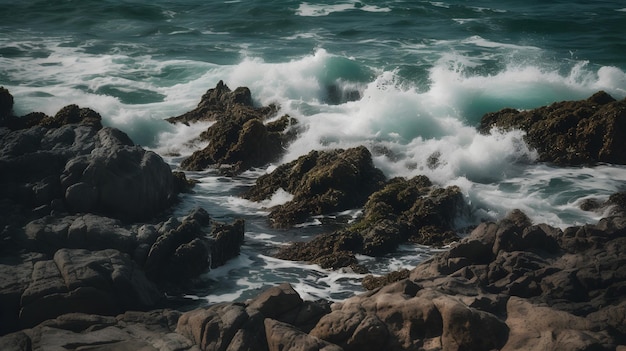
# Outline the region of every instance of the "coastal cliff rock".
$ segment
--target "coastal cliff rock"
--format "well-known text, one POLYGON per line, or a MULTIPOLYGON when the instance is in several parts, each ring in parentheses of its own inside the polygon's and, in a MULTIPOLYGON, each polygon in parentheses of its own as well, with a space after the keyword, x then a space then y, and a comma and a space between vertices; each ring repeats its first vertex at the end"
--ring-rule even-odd
POLYGON ((457 187, 439 188, 433 185, 427 177, 419 176, 408 180, 401 178, 392 179, 380 190, 371 194, 364 207, 364 216, 348 227, 329 234, 323 234, 306 243, 295 243, 280 250, 276 256, 283 259, 314 262, 325 268, 337 268, 348 266, 358 269, 354 255, 357 253, 375 256, 383 255, 393 251, 401 244, 408 241, 426 245, 442 246, 458 239, 454 231, 454 220, 468 210, 461 192, 457 187))
POLYGON ((259 201, 270 198, 277 190, 282 189, 294 195, 293 199, 284 205, 278 206, 272 210, 269 216, 272 225, 279 227, 287 227, 304 221, 311 216, 325 214, 361 207, 366 201, 368 196, 382 186, 385 180, 383 173, 373 165, 370 152, 364 146, 345 150, 314 151, 291 162, 280 166, 271 173, 258 178, 254 187, 247 192, 243 197, 255 201, 259 201))
POLYGON ((229 174, 237 174, 254 167, 262 166, 277 159, 282 153, 284 146, 293 136, 289 129, 297 122, 286 115, 276 120, 265 123, 276 114, 277 110, 276 106, 263 107, 257 108, 253 106, 249 88, 241 87, 232 92, 221 80, 215 88, 209 90, 202 98, 197 108, 183 115, 166 119, 171 123, 187 123, 207 120, 216 122, 200 135, 200 139, 210 142, 208 146, 195 152, 181 163, 181 168, 188 170, 202 170, 208 167, 222 167, 222 171, 229 174))
POLYGON ((486 114, 481 120, 479 128, 483 133, 487 133, 494 127, 509 130, 514 128, 524 130, 526 134, 525 141, 539 152, 539 160, 555 163, 561 165, 576 165, 593 164, 600 162, 619 164, 626 164, 626 154, 623 147, 623 141, 626 136, 626 100, 617 101, 602 90, 585 100, 557 102, 551 105, 527 111, 520 111, 513 109, 505 109, 498 112, 486 114))

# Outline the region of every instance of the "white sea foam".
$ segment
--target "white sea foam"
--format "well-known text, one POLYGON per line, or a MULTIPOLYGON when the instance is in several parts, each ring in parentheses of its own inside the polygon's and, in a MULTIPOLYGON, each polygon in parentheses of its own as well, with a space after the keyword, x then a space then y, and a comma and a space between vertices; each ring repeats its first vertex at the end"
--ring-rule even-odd
POLYGON ((352 2, 342 3, 332 5, 324 4, 313 4, 306 2, 301 3, 296 11, 296 15, 306 17, 314 17, 327 16, 333 13, 351 10, 359 10, 369 12, 390 12, 391 9, 384 7, 380 7, 373 5, 364 5, 357 1, 350 1, 352 2))

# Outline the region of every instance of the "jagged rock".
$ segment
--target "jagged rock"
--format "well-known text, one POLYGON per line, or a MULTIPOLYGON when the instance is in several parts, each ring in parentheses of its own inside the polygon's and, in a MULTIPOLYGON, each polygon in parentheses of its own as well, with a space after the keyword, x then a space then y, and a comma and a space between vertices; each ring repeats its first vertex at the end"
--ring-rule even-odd
POLYGON ((539 152, 539 160, 551 162, 561 165, 572 165, 593 164, 599 162, 626 164, 626 155, 623 151, 623 141, 626 136, 626 100, 617 101, 605 92, 601 91, 586 100, 576 101, 565 101, 527 111, 520 111, 512 109, 506 109, 483 116, 479 128, 482 132, 488 133, 494 126, 505 130, 520 129, 526 131, 525 140, 539 152))
POLYGON ((244 197, 253 201, 259 201, 271 197, 277 190, 282 189, 294 195, 293 200, 272 210, 269 216, 273 226, 283 227, 302 222, 312 215, 326 214, 339 211, 361 207, 369 195, 381 187, 385 179, 383 173, 373 165, 370 152, 364 146, 345 150, 342 149, 322 152, 314 151, 292 162, 280 166, 271 173, 261 176, 257 181, 254 187, 247 192, 244 197))
POLYGON ((167 119, 170 123, 186 123, 209 120, 217 122, 200 135, 200 139, 209 141, 209 145, 204 149, 195 152, 181 163, 181 168, 188 170, 201 170, 211 166, 219 167, 223 165, 228 166, 222 169, 225 173, 237 174, 254 167, 259 167, 277 159, 282 152, 284 145, 294 136, 286 132, 290 126, 295 124, 295 120, 286 115, 276 121, 264 123, 276 114, 277 110, 276 106, 254 108, 252 101, 251 94, 248 88, 241 87, 232 92, 221 80, 214 89, 210 89, 202 98, 197 108, 180 116, 167 119))
POLYGON ((626 219, 621 214, 603 219, 596 224, 568 228, 562 231, 544 224, 534 225, 520 211, 514 211, 510 216, 497 223, 482 223, 467 237, 447 251, 413 269, 409 279, 424 287, 435 287, 455 296, 466 295, 465 301, 499 316, 508 316, 506 323, 510 329, 509 338, 503 349, 612 349, 616 343, 623 343, 626 338, 625 329, 614 326, 625 319, 624 311, 625 295, 615 294, 625 286, 626 276, 620 268, 626 263, 626 256, 623 249, 626 244, 626 219), (484 296, 476 299, 470 295, 484 296), (488 297, 487 292, 496 298, 488 297), (505 300, 496 296, 504 296, 505 300))
MULTIPOLYGON (((254 111, 252 98, 250 90, 245 87, 238 87, 235 91, 231 91, 222 81, 219 81, 215 88, 209 89, 202 97, 197 107, 193 110, 176 117, 172 117, 167 119, 170 123, 188 123, 200 121, 213 121, 222 118, 226 115, 232 114, 234 110, 239 110, 242 115, 248 110, 254 111)), ((235 116, 240 118, 240 115, 235 116)))
POLYGON ((13 97, 7 89, 3 87, 0 87, 0 127, 4 119, 12 116, 12 112, 14 101, 13 97))
POLYGON ((162 232, 150 246, 145 259, 144 267, 148 276, 156 282, 178 285, 209 269, 223 265, 228 260, 238 255, 244 239, 244 221, 240 219, 228 224, 212 221, 208 213, 202 208, 193 209, 180 223, 172 219, 161 226, 162 232))
POLYGON ((467 207, 459 187, 449 187, 445 189, 434 187, 424 175, 408 180, 397 178, 390 180, 385 187, 371 195, 364 207, 364 216, 347 228, 328 234, 322 234, 307 243, 296 243, 280 249, 276 257, 289 260, 308 261, 319 264, 323 267, 335 269, 348 266, 360 271, 354 254, 359 253, 375 256, 383 255, 393 251, 402 243, 410 241, 428 245, 443 245, 458 239, 454 231, 454 222, 456 217, 462 215, 467 207))

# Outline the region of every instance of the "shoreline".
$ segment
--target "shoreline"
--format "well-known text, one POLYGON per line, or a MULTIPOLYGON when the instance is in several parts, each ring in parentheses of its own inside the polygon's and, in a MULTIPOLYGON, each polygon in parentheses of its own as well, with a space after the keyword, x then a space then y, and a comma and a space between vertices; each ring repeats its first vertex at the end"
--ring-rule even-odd
MULTIPOLYGON (((338 303, 303 301, 290 285, 278 285, 245 302, 216 304, 184 313, 173 310, 152 310, 160 293, 153 283, 162 271, 175 262, 183 267, 170 273, 168 279, 193 279, 193 268, 225 252, 237 253, 242 241, 228 239, 243 234, 243 223, 218 224, 198 209, 181 222, 158 215, 172 203, 136 213, 136 218, 162 218, 145 224, 125 216, 101 194, 128 190, 124 172, 111 172, 122 178, 111 185, 86 176, 85 170, 96 161, 85 156, 73 162, 77 153, 117 156, 133 152, 141 155, 139 164, 165 164, 159 156, 147 156, 121 132, 100 127, 92 110, 75 107, 51 117, 34 114, 20 121, 27 124, 2 130, 5 165, 25 165, 22 155, 37 155, 31 160, 38 161, 48 145, 23 151, 31 132, 54 145, 70 145, 58 174, 66 175, 61 189, 55 189, 55 182, 29 184, 35 197, 29 199, 30 212, 12 208, 3 223, 3 275, 7 276, 0 295, 4 311, 17 312, 16 320, 3 311, 2 323, 18 320, 29 327, 1 336, 0 342, 15 350, 30 350, 49 342, 58 345, 91 345, 92 349, 207 349, 252 350, 266 344, 268 350, 308 349, 343 350, 414 349, 524 349, 542 347, 565 349, 591 348, 607 349, 626 348, 626 331, 620 323, 626 314, 625 278, 618 269, 626 262, 623 246, 626 239, 626 206, 619 193, 609 204, 588 203, 591 210, 613 205, 614 211, 596 224, 559 229, 531 222, 523 213, 516 212, 496 223, 483 223, 455 245, 405 274, 388 279, 381 287, 338 303), (222 237, 227 250, 210 251, 222 237), (537 327, 525 325, 528 318, 538 322, 537 327), (601 258, 601 269, 590 264, 601 258), (215 241, 202 241, 209 232, 215 241), (84 267, 99 267, 86 274, 84 267), (135 300, 124 297, 131 290, 135 300), (79 139, 86 145, 75 148, 79 139), (191 276, 178 277, 182 271, 191 276), (31 317, 42 312, 44 317, 31 317)), ((267 113, 237 107, 240 100, 233 100, 224 106, 234 107, 242 116, 235 145, 224 143, 231 156, 218 161, 215 155, 229 155, 218 149, 209 150, 211 165, 233 160, 236 155, 251 155, 247 150, 260 148, 245 141, 276 136, 286 135, 296 126, 287 119, 279 125, 266 125, 267 113)), ((332 262, 351 263, 345 252, 356 252, 354 244, 382 248, 378 237, 373 237, 378 246, 363 245, 372 236, 349 234, 323 243, 338 248, 332 262)), ((330 201, 338 197, 341 172, 338 178, 311 178, 316 187, 302 199, 328 193, 330 201)), ((25 175, 15 174, 2 177, 6 199, 20 200, 24 192, 7 193, 25 175)), ((166 187, 176 194, 185 189, 186 179, 170 180, 169 170, 161 175, 169 180, 166 187)), ((10 115, 9 98, 3 98, 0 119, 4 123, 18 122, 10 115)), ((212 99, 225 102, 232 95, 218 85, 212 99)), ((595 96, 585 101, 605 105, 617 102, 595 96)), ((265 162, 273 157, 259 157, 239 167, 265 162)), ((308 207, 310 216, 318 207, 328 212, 330 207, 318 204, 308 207)), ((163 188, 160 176, 147 189, 163 188)), ((99 172, 109 171, 115 164, 105 162, 99 172)), ((210 141, 222 133, 217 127, 212 131, 210 141)), ((321 174, 345 167, 340 164, 321 174)), ((218 103, 220 114, 229 114, 218 103)), ((49 178, 45 164, 40 170, 49 178)), ((407 201, 411 213, 415 204, 407 201)))

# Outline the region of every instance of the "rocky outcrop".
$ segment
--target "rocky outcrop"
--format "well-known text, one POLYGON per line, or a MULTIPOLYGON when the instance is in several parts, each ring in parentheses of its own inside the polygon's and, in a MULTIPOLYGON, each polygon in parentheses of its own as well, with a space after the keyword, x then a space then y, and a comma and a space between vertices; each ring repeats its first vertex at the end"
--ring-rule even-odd
POLYGON ((13 117, 4 120, 4 127, 0 126, 0 168, 4 169, 0 177, 0 196, 11 203, 7 203, 8 212, 15 211, 15 206, 20 206, 28 215, 33 209, 36 216, 53 212, 98 213, 129 221, 149 219, 169 207, 176 200, 180 187, 180 178, 174 178, 169 167, 159 155, 135 145, 126 134, 118 130, 101 127, 101 116, 90 109, 69 105, 60 110, 54 117, 44 116, 36 121, 29 117, 13 117))
POLYGON ((128 312, 115 316, 103 316, 90 314, 74 313, 63 315, 40 324, 34 327, 0 337, 0 344, 5 351, 53 350, 96 350, 100 351, 111 350, 125 351, 180 350, 198 351, 197 346, 190 340, 173 331, 181 313, 173 310, 155 310, 148 312, 128 312))
POLYGON ((249 88, 241 87, 232 92, 221 80, 214 89, 210 89, 202 98, 197 108, 180 116, 167 119, 172 123, 187 123, 207 120, 216 122, 200 135, 200 139, 210 142, 208 146, 201 150, 195 152, 181 163, 181 167, 186 170, 201 170, 211 166, 221 168, 226 174, 237 174, 254 167, 259 167, 276 160, 282 153, 284 146, 293 137, 293 133, 289 132, 291 126, 295 124, 295 120, 286 115, 276 120, 265 123, 276 114, 278 108, 274 106, 255 108, 253 104, 249 88))
POLYGON ((454 230, 454 220, 468 210, 459 187, 440 188, 432 185, 429 179, 422 175, 409 180, 398 178, 390 180, 385 187, 371 195, 364 207, 364 216, 348 227, 329 234, 323 234, 306 243, 297 243, 281 249, 276 256, 283 259, 302 261, 308 261, 319 264, 325 268, 336 268, 350 266, 357 271, 364 271, 357 266, 356 253, 378 256, 392 252, 402 243, 409 241, 427 245, 443 245, 459 239, 454 230))
POLYGON ((269 217, 272 225, 279 227, 286 227, 303 222, 311 216, 325 214, 362 207, 370 194, 379 189, 383 185, 385 178, 382 172, 373 165, 370 152, 364 146, 345 150, 341 149, 321 152, 314 151, 291 162, 280 166, 271 173, 258 178, 254 187, 247 192, 244 197, 253 201, 259 201, 269 198, 281 188, 294 196, 290 202, 272 209, 269 217))
POLYGON ((12 116, 14 100, 12 95, 10 93, 6 88, 0 86, 0 126, 3 120, 8 118, 12 116))
POLYGON ((173 218, 161 223, 126 225, 117 220, 92 214, 60 217, 49 216, 29 222, 11 245, 11 251, 24 251, 30 254, 17 255, 9 251, 3 251, 4 258, 0 263, 0 277, 4 278, 0 285, 0 327, 0 335, 20 327, 30 327, 63 314, 77 312, 103 315, 114 315, 129 310, 154 308, 163 297, 160 291, 177 293, 191 286, 195 277, 204 272, 224 264, 229 259, 238 255, 244 238, 244 224, 242 220, 227 224, 213 221, 204 209, 196 209, 180 220, 173 218))
MULTIPOLYGON (((283 284, 267 290, 246 303, 231 303, 219 304, 184 313, 179 320, 176 331, 191 340, 203 350, 237 350, 241 351, 286 350, 277 345, 290 345, 291 349, 315 350, 314 345, 322 347, 329 347, 327 343, 307 335, 310 325, 315 325, 322 316, 330 311, 327 304, 303 301, 290 285, 283 284), (299 345, 296 341, 301 341, 304 345, 299 345)), ((329 348, 326 350, 333 350, 337 349, 329 348)))
POLYGON ((617 101, 606 93, 601 91, 586 100, 561 102, 527 111, 520 111, 512 109, 505 109, 498 112, 486 114, 481 120, 479 128, 482 132, 487 133, 494 127, 506 130, 519 129, 526 131, 525 141, 539 152, 539 160, 555 163, 561 165, 574 165, 593 164, 599 162, 619 164, 626 164, 626 155, 623 151, 623 141, 626 136, 626 100, 617 101))

